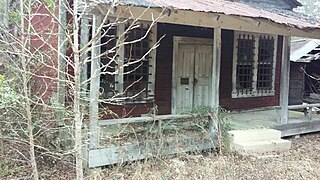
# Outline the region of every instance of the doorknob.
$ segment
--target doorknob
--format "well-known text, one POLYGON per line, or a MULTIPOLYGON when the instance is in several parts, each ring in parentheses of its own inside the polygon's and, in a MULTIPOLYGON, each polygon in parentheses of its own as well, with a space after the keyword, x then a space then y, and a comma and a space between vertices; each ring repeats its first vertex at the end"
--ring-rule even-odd
POLYGON ((195 77, 194 80, 194 84, 197 84, 198 81, 195 77))

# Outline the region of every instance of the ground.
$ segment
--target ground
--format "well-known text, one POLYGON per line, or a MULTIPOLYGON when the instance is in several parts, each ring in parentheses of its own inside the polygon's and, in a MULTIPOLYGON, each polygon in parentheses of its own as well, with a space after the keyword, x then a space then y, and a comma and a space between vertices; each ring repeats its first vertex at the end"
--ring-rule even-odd
POLYGON ((223 153, 223 155, 215 154, 179 155, 178 157, 164 160, 155 159, 142 162, 136 162, 129 165, 119 167, 107 168, 103 170, 103 174, 98 177, 104 179, 306 179, 310 180, 315 179, 320 179, 320 133, 312 134, 304 135, 298 138, 294 137, 289 138, 292 142, 292 148, 288 151, 277 153, 246 155, 247 156, 231 153, 223 153))
MULTIPOLYGON (((225 152, 221 155, 216 153, 188 154, 181 154, 174 158, 162 159, 158 158, 135 162, 124 165, 117 165, 113 167, 105 167, 100 174, 95 177, 87 175, 87 179, 158 179, 162 180, 171 179, 254 179, 302 179, 315 180, 320 179, 320 133, 316 133, 302 136, 298 138, 292 137, 288 138, 292 143, 292 148, 288 151, 277 153, 259 154, 246 156, 233 153, 229 153, 225 152)), ((41 179, 75 179, 73 163, 66 163, 66 161, 56 160, 48 158, 43 159, 39 158, 38 164, 41 176, 41 179)), ((23 162, 14 161, 13 159, 9 160, 8 156, 0 158, 0 179, 30 179, 30 167, 23 162)), ((2 156, 10 151, 4 151, 2 156)))

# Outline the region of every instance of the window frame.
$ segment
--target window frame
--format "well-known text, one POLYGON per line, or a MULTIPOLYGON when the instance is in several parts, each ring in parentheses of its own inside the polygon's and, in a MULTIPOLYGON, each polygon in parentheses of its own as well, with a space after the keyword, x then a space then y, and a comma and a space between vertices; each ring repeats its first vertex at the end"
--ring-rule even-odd
POLYGON ((275 76, 276 70, 277 54, 278 36, 269 34, 257 33, 246 32, 238 31, 234 31, 233 59, 232 76, 232 90, 231 97, 234 98, 242 98, 255 97, 274 96, 275 94, 275 76), (252 84, 252 88, 251 92, 247 93, 239 93, 239 91, 237 88, 237 81, 238 51, 238 38, 240 35, 251 36, 255 37, 254 38, 253 55, 253 67, 252 84), (265 90, 267 89, 258 89, 257 87, 258 77, 259 55, 259 46, 260 36, 272 37, 274 41, 273 61, 272 68, 272 78, 271 89, 265 90))

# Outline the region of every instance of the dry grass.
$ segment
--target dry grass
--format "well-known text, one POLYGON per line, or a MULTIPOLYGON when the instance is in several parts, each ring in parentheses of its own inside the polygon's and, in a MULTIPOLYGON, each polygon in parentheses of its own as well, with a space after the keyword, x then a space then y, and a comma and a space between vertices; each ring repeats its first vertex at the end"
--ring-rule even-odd
POLYGON ((320 179, 320 134, 311 134, 296 138, 292 138, 293 146, 289 151, 278 153, 258 154, 245 156, 231 153, 222 155, 214 154, 197 154, 193 155, 185 154, 181 154, 174 158, 162 159, 150 159, 147 161, 136 162, 121 166, 109 167, 105 169, 99 175, 87 177, 90 179, 165 179, 238 179, 311 179, 320 179))

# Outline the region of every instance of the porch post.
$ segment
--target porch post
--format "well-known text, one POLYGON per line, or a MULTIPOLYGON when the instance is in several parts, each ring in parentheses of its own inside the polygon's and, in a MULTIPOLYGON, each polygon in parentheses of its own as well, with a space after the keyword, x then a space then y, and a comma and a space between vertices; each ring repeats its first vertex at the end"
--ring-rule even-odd
POLYGON ((290 60, 291 36, 284 36, 283 38, 283 42, 281 70, 280 92, 280 104, 281 108, 280 115, 280 123, 283 124, 287 124, 288 122, 288 106, 289 92, 289 88, 290 60))
MULTIPOLYGON (((212 80, 211 84, 212 90, 211 106, 214 110, 214 113, 217 114, 213 117, 218 117, 219 105, 219 90, 220 76, 220 72, 221 52, 221 29, 222 28, 218 27, 214 29, 213 46, 213 52, 212 71, 212 80)), ((211 134, 212 138, 214 138, 215 130, 215 124, 214 119, 210 118, 209 121, 209 133, 211 134)))
POLYGON ((221 53, 221 28, 214 28, 213 50, 213 54, 212 71, 212 85, 211 83, 212 89, 212 100, 211 105, 214 109, 217 113, 218 112, 219 102, 219 91, 220 75, 220 71, 221 53))
MULTIPOLYGON (((87 81, 85 84, 84 82, 88 79, 87 74, 87 70, 88 66, 86 62, 84 61, 87 61, 88 55, 87 51, 88 47, 81 52, 81 54, 80 58, 82 63, 81 74, 81 85, 82 83, 81 90, 81 97, 88 97, 87 90, 87 81)), ((80 47, 81 49, 85 47, 89 41, 89 22, 88 17, 84 16, 81 19, 81 25, 80 32, 81 30, 80 43, 80 47)))
POLYGON ((98 28, 101 24, 101 18, 100 14, 93 14, 92 25, 92 34, 95 41, 92 42, 91 64, 90 88, 90 102, 89 109, 90 131, 90 144, 89 148, 94 149, 98 148, 99 144, 99 134, 98 115, 99 105, 98 101, 99 97, 100 79, 100 46, 100 38, 101 34, 99 32, 97 35, 97 30, 98 28))

